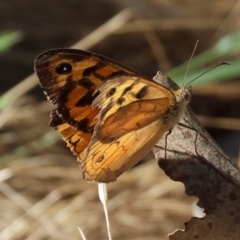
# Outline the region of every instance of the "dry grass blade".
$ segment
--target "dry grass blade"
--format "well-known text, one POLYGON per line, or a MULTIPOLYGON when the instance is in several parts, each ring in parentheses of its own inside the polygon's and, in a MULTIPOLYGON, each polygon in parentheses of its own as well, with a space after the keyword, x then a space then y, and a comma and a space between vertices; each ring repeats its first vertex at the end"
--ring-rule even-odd
POLYGON ((224 29, 228 31, 233 31, 233 26, 235 26, 237 27, 236 23, 239 19, 240 3, 240 1, 238 0, 234 7, 233 8, 224 21, 225 22, 222 22, 215 34, 214 33, 213 39, 216 39, 220 37, 218 36, 222 36, 223 32, 223 28, 224 29))
POLYGON ((52 192, 43 199, 33 206, 21 195, 11 188, 7 183, 1 182, 0 185, 0 191, 3 193, 16 204, 20 206, 25 212, 25 213, 14 221, 0 233, 0 238, 5 239, 11 239, 16 237, 16 234, 19 238, 21 236, 21 232, 24 232, 24 229, 27 229, 30 221, 30 219, 27 219, 26 216, 29 215, 40 223, 48 234, 50 236, 58 237, 58 239, 63 239, 61 234, 59 236, 57 229, 53 228, 51 222, 48 218, 43 215, 43 211, 54 203, 59 200, 60 196, 56 191, 52 192))
POLYGON ((219 84, 215 83, 208 84, 194 88, 194 94, 198 96, 207 97, 217 97, 223 99, 230 99, 228 100, 234 99, 238 101, 240 98, 240 82, 238 81, 234 82, 226 83, 219 84))
MULTIPOLYGON (((128 9, 125 9, 119 13, 107 22, 94 31, 84 38, 82 39, 71 47, 71 48, 88 49, 99 42, 107 36, 115 31, 128 21, 132 16, 132 12, 128 9)), ((11 105, 14 101, 37 85, 37 78, 35 74, 32 74, 24 80, 22 81, 7 92, 2 95, 1 98, 1 110, 11 105)), ((1 120, 2 116, 0 116, 1 120)))
POLYGON ((135 20, 134 22, 136 26, 135 25, 135 29, 139 29, 144 35, 155 58, 158 64, 159 68, 160 68, 165 71, 169 71, 172 67, 171 63, 168 57, 163 45, 158 37, 154 31, 154 30, 147 20, 143 20, 143 18, 140 22, 140 20, 135 20))
POLYGON ((107 188, 106 184, 102 183, 98 183, 98 192, 99 198, 103 206, 103 208, 105 216, 106 223, 108 235, 108 239, 111 240, 112 240, 111 230, 110 225, 109 216, 107 206, 108 195, 107 192, 107 188))
POLYGON ((206 127, 222 129, 233 130, 240 131, 240 128, 239 119, 227 118, 214 117, 200 116, 198 115, 197 117, 202 124, 203 125, 206 127))
POLYGON ((86 50, 92 47, 96 44, 103 40, 105 38, 110 34, 114 33, 116 31, 122 26, 133 16, 133 12, 129 9, 125 9, 119 13, 107 22, 95 30, 87 36, 72 46, 71 48, 81 49, 86 50))
POLYGON ((87 240, 83 232, 79 226, 78 229, 81 236, 82 240, 87 240))
POLYGON ((116 33, 121 34, 133 32, 145 31, 146 32, 154 30, 155 31, 161 31, 166 30, 168 31, 192 29, 196 30, 197 29, 201 30, 202 29, 206 30, 207 29, 215 29, 219 26, 221 26, 222 20, 217 18, 210 18, 206 19, 200 18, 186 18, 188 19, 180 18, 171 18, 167 19, 160 19, 140 20, 135 20, 138 22, 131 22, 126 25, 117 31, 116 33), (136 29, 136 24, 141 25, 142 25, 141 29, 137 28, 136 29))
MULTIPOLYGON (((31 185, 24 194, 25 198, 31 200, 32 204, 27 206, 29 210, 33 208, 43 196, 48 196, 50 189, 56 189, 60 194, 61 198, 45 210, 38 211, 43 217, 47 217, 50 226, 58 229, 58 233, 66 238, 70 236, 73 239, 79 239, 79 233, 76 228, 80 226, 88 239, 97 239, 94 237, 97 231, 99 239, 105 239, 107 234, 103 211, 97 196, 97 188, 96 184, 87 184, 82 179, 76 164, 67 167, 60 163, 67 160, 74 163, 74 159, 66 159, 61 160, 62 156, 45 155, 40 158, 36 158, 28 159, 17 162, 13 162, 11 167, 13 174, 7 183, 19 192, 22 186, 31 182, 31 185), (24 167, 29 161, 33 164, 27 166, 29 167, 24 167), (17 185, 21 178, 21 186, 17 185)), ((190 204, 182 203, 184 199, 182 185, 174 183, 166 178, 156 166, 156 162, 152 161, 143 165, 124 174, 118 182, 108 185, 108 191, 109 197, 108 206, 108 210, 111 217, 112 229, 112 234, 116 237, 121 236, 127 239, 137 230, 139 235, 143 236, 147 233, 146 237, 155 234, 161 237, 165 233, 174 229, 173 225, 175 221, 173 216, 179 216, 178 225, 189 217, 191 213, 190 208, 190 204), (177 199, 169 202, 169 197, 177 199), (161 227, 155 223, 162 222, 161 227), (141 228, 144 224, 145 228, 141 228)), ((31 218, 31 229, 24 229, 19 236, 28 236, 30 239, 39 240, 50 235, 44 226, 38 222, 35 218, 31 218)), ((18 219, 19 215, 18 211, 13 211, 10 219, 18 219)), ((9 209, 19 208, 8 200, 9 209)), ((2 224, 10 225, 2 214, 2 224)), ((13 239, 17 237, 19 233, 18 231, 10 231, 14 235, 13 239)), ((0 228, 4 229, 7 227, 1 226, 0 228)), ((23 211, 21 215, 25 216, 23 211)), ((193 200, 189 199, 189 203, 193 200)), ((54 239, 62 239, 58 237, 54 239)))

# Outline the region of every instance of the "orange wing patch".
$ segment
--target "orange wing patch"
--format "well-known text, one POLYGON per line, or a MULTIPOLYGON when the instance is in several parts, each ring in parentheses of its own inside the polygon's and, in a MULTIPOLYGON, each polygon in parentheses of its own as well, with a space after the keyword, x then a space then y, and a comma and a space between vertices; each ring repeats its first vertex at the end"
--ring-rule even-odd
POLYGON ((91 139, 92 135, 92 133, 88 133, 74 129, 72 126, 62 120, 57 114, 55 109, 53 109, 50 116, 51 118, 50 126, 53 127, 60 132, 64 140, 65 142, 66 140, 67 145, 75 155, 77 155, 79 160, 83 159, 84 157, 84 149, 86 149, 91 139))

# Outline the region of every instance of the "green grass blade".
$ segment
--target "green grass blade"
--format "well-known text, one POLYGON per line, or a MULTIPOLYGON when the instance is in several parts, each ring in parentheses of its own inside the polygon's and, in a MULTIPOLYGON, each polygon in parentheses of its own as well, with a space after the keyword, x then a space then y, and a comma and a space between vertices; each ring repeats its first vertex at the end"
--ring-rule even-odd
MULTIPOLYGON (((217 61, 222 61, 224 57, 225 58, 230 58, 234 57, 240 53, 240 45, 239 47, 240 39, 240 31, 239 30, 238 32, 228 35, 222 38, 215 46, 201 54, 193 58, 190 67, 190 71, 193 71, 198 72, 201 68, 203 73, 203 66, 208 65, 214 61, 219 60, 217 61)), ((180 77, 183 79, 184 76, 187 69, 188 62, 186 62, 171 70, 168 74, 168 76, 174 80, 180 77)))
POLYGON ((4 32, 0 32, 0 53, 7 50, 8 49, 18 42, 22 40, 23 37, 21 32, 19 31, 2 31, 4 32))
MULTIPOLYGON (((232 65, 222 65, 205 74, 195 81, 194 81, 193 85, 200 85, 206 83, 219 81, 223 81, 227 79, 232 79, 237 77, 240 76, 240 61, 238 60, 235 61, 230 64, 232 65)), ((188 75, 186 80, 185 81, 185 85, 189 82, 197 77, 204 72, 205 72, 210 68, 206 68, 206 67, 200 70, 196 71, 194 71, 194 73, 188 75)), ((176 79, 173 80, 181 86, 183 82, 183 78, 181 76, 179 79, 179 77, 176 79)))

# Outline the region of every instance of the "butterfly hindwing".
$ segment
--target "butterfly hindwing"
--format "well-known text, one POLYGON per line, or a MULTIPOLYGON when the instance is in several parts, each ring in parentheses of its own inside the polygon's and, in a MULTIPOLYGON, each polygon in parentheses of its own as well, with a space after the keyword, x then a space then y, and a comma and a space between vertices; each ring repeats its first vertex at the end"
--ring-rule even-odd
POLYGON ((99 182, 108 182, 115 181, 119 175, 133 166, 148 152, 157 141, 165 132, 162 121, 161 119, 154 122, 143 128, 129 132, 122 136, 117 139, 107 143, 100 142, 94 135, 87 150, 86 157, 82 162, 81 166, 83 170, 83 175, 85 179, 90 180, 96 180, 99 182))
POLYGON ((100 111, 96 118, 97 119, 92 138, 86 151, 85 158, 81 165, 84 170, 84 177, 91 180, 96 179, 99 181, 114 181, 123 172, 136 164, 143 155, 147 153, 154 144, 165 132, 164 123, 164 116, 168 117, 168 112, 171 107, 175 105, 175 96, 165 88, 153 82, 149 82, 143 78, 135 76, 122 76, 121 79, 115 78, 100 85, 96 91, 98 94, 93 103, 93 107, 99 107, 100 111))

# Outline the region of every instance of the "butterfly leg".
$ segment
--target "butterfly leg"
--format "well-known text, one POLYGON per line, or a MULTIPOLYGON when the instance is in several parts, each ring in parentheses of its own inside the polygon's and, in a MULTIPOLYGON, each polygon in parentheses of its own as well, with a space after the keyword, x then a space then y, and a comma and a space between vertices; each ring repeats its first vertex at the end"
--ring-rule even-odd
POLYGON ((165 161, 167 158, 167 140, 168 136, 172 133, 172 129, 171 128, 167 134, 166 132, 165 139, 165 161))
POLYGON ((199 132, 194 128, 191 126, 189 122, 185 119, 184 120, 190 125, 186 125, 184 124, 179 122, 177 125, 187 128, 195 132, 196 136, 195 134, 194 146, 196 154, 200 157, 200 154, 198 153, 197 146, 197 140, 199 132))

